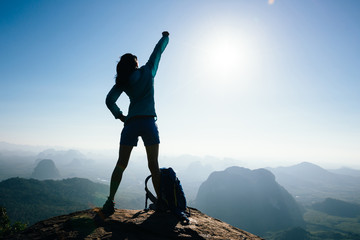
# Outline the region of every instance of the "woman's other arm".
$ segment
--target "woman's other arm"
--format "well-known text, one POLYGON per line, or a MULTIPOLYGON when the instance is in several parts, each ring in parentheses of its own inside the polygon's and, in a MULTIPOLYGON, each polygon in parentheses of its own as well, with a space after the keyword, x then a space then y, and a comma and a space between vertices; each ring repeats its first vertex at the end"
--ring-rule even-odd
POLYGON ((108 108, 111 112, 115 118, 115 119, 119 119, 124 122, 126 117, 125 117, 120 109, 117 105, 116 102, 119 97, 123 91, 121 88, 116 85, 114 85, 107 95, 106 100, 107 101, 105 101, 108 108))

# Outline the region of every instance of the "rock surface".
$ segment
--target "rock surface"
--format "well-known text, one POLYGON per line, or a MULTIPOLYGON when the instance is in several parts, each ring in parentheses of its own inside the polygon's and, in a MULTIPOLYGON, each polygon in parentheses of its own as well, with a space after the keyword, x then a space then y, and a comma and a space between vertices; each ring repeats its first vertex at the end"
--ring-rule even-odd
POLYGON ((218 239, 261 240, 261 238, 245 231, 241 230, 221 221, 208 216, 191 207, 190 225, 181 225, 175 216, 164 213, 156 213, 152 210, 148 211, 140 210, 129 210, 117 209, 115 213, 109 217, 105 218, 99 214, 99 208, 94 209, 86 210, 52 218, 37 223, 30 227, 20 234, 6 239, 20 239, 25 240, 29 239, 33 240, 40 239, 97 239, 146 240, 185 239, 218 239))

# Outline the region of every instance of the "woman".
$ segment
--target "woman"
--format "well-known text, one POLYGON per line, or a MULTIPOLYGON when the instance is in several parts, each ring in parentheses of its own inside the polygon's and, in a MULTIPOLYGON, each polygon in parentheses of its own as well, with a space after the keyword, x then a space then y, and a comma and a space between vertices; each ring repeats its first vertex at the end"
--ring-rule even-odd
POLYGON ((160 143, 158 130, 155 122, 157 116, 155 111, 154 90, 154 78, 156 74, 161 56, 167 45, 169 40, 169 32, 162 32, 162 37, 155 47, 147 63, 139 69, 138 64, 137 57, 129 53, 123 55, 117 65, 117 70, 116 83, 109 92, 106 98, 106 104, 109 109, 116 119, 120 119, 125 124, 121 134, 119 153, 119 157, 112 174, 110 186, 110 193, 108 198, 103 207, 102 212, 107 215, 114 213, 114 197, 122 179, 122 175, 127 166, 133 146, 137 146, 138 137, 141 136, 145 146, 148 160, 148 166, 152 176, 153 185, 157 195, 159 196, 160 182, 160 172, 158 162, 159 143, 160 143), (122 112, 116 104, 116 102, 122 92, 126 93, 130 100, 130 104, 127 117, 122 112))

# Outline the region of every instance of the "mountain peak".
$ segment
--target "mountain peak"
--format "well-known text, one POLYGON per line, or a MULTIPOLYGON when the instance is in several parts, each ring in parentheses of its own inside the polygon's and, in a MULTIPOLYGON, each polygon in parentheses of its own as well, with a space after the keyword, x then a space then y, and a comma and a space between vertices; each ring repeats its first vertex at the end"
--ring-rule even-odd
POLYGON ((306 168, 313 168, 322 169, 321 167, 315 164, 308 162, 302 162, 294 166, 306 168))
POLYGON ((277 231, 296 226, 303 226, 304 222, 300 206, 296 202, 294 198, 281 186, 277 183, 274 176, 270 171, 263 169, 252 170, 239 167, 231 167, 223 171, 213 172, 205 182, 200 186, 195 202, 197 207, 211 216, 218 218, 236 226, 260 235, 264 234, 269 231, 277 231))
POLYGON ((309 176, 315 176, 315 177, 332 175, 330 172, 315 164, 308 162, 303 162, 292 166, 286 167, 279 167, 271 170, 274 172, 281 172, 285 171, 289 174, 296 175, 301 175, 305 174, 309 176))
POLYGON ((56 167, 55 163, 50 159, 44 159, 40 161, 34 169, 33 173, 32 174, 32 178, 39 179, 39 180, 50 179, 58 179, 61 177, 59 171, 56 167))
POLYGON ((52 218, 37 223, 30 227, 20 234, 6 239, 104 239, 146 239, 150 240, 181 239, 218 239, 261 240, 261 238, 216 219, 210 217, 191 207, 190 225, 181 225, 175 216, 164 213, 157 213, 153 211, 116 209, 115 213, 107 218, 101 218, 99 214, 99 208, 95 208, 52 218))

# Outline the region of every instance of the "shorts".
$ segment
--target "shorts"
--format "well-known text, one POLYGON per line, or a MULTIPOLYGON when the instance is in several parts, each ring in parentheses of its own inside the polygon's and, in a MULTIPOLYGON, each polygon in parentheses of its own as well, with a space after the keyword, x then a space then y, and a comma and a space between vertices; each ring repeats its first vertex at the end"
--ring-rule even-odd
POLYGON ((158 128, 154 118, 155 117, 136 117, 131 119, 126 122, 122 131, 120 141, 120 145, 133 146, 137 146, 138 141, 138 137, 141 136, 145 146, 155 145, 160 143, 158 128))

